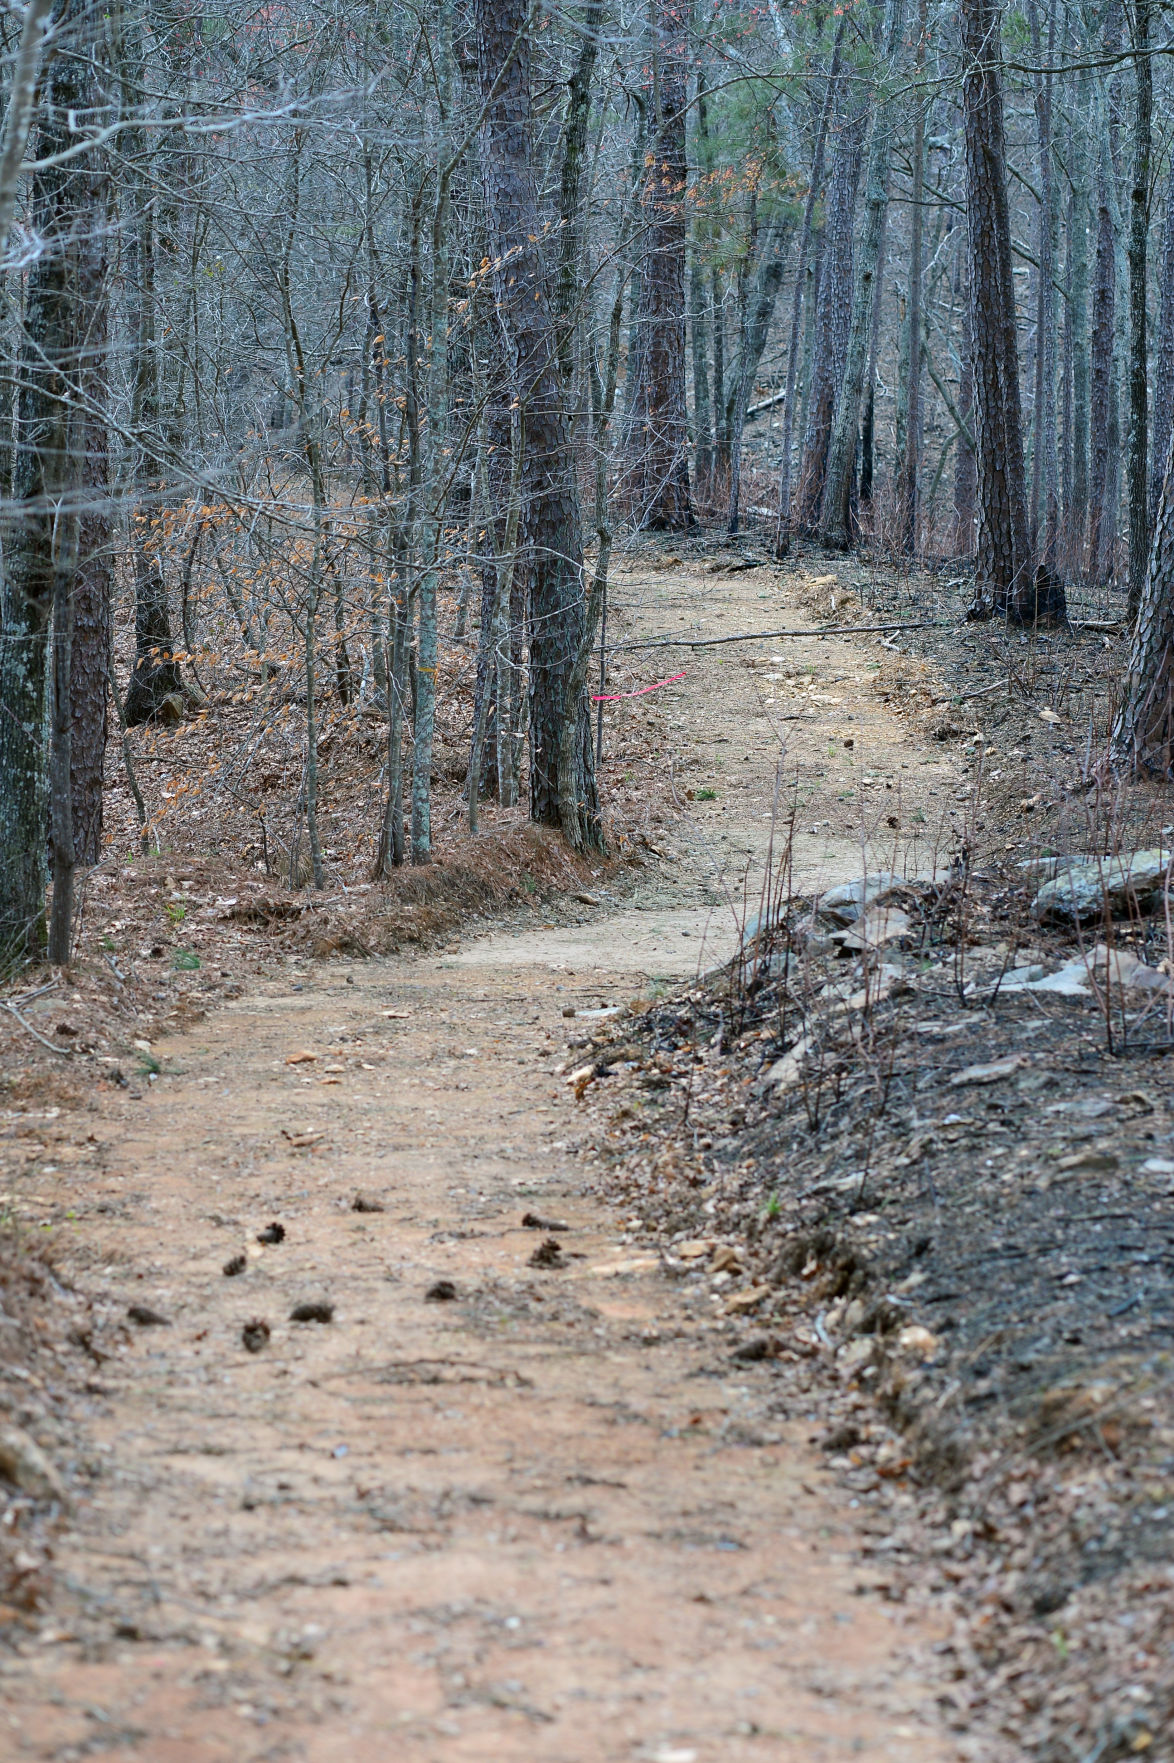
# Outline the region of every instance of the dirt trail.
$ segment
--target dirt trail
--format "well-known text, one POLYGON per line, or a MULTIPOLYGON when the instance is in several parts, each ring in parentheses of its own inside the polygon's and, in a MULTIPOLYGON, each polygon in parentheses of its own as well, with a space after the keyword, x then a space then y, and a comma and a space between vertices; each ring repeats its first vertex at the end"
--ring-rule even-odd
MULTIPOLYGON (((235 1763, 271 1758, 588 1763, 859 1757, 933 1763, 960 1755, 938 1718, 932 1613, 869 1595, 853 1513, 820 1473, 810 1415, 778 1412, 768 1367, 732 1365, 718 1327, 689 1317, 635 1221, 618 1219, 590 1190, 565 1082, 549 1070, 567 1027, 562 1011, 605 1007, 631 994, 634 974, 681 973, 721 953, 732 918, 701 935, 733 888, 714 847, 759 853, 774 778, 769 716, 760 704, 756 760, 741 761, 756 700, 746 670, 699 660, 674 701, 682 755, 735 726, 742 804, 691 833, 697 858, 617 912, 602 907, 579 929, 488 937, 451 956, 305 967, 229 1006, 191 1035, 154 1049, 166 1073, 139 1095, 107 1103, 75 1167, 75 1273, 117 1312, 142 1304, 166 1317, 97 1369, 78 1414, 76 1522, 58 1552, 64 1595, 49 1626, 3 1662, 5 1757, 235 1763), (558 1224, 563 1266, 531 1265, 545 1232, 520 1225, 527 1211, 558 1224), (268 1346, 250 1356, 240 1332, 255 1317, 271 1325, 268 1346), (333 1303, 329 1324, 288 1320, 296 1304, 333 1303), (285 1225, 281 1243, 255 1242, 272 1219, 285 1225), (221 1266, 243 1250, 248 1270, 226 1278, 221 1266), (352 1210, 359 1190, 384 1210, 352 1210), (456 1297, 428 1297, 445 1280, 456 1297)), ((858 872, 859 852, 815 834, 811 868, 858 872)), ((17 1181, 25 1211, 56 1202, 51 1170, 33 1166, 17 1181)), ((657 629, 681 583, 649 588, 640 618, 657 629)), ((731 622, 762 610, 743 576, 722 607, 731 622)), ((898 753, 900 729, 876 722, 876 751, 898 753)))

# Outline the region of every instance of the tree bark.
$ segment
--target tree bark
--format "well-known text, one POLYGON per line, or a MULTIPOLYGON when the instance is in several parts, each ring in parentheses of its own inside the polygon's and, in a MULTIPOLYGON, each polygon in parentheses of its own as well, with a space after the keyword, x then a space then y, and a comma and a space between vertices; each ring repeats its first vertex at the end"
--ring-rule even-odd
POLYGON ((733 535, 738 532, 742 443, 747 411, 759 365, 765 348, 783 276, 785 256, 792 229, 788 216, 782 214, 774 216, 764 230, 762 247, 754 277, 752 293, 748 292, 744 320, 740 327, 739 353, 735 364, 734 387, 730 402, 731 464, 730 489, 727 517, 728 530, 733 535))
MULTIPOLYGON (((481 132, 481 165, 491 244, 498 264, 497 295, 507 352, 527 437, 521 486, 532 567, 530 613, 530 816, 542 824, 563 825, 559 791, 559 755, 568 679, 583 629, 584 603, 582 545, 576 481, 558 369, 554 318, 538 243, 541 233, 532 158, 532 115, 527 0, 476 0, 475 12, 481 89, 485 111, 481 132)), ((573 792, 583 843, 598 846, 602 840, 586 692, 569 713, 575 716, 573 792)))
MULTIPOLYGON (((94 178, 84 155, 34 173, 30 198, 31 228, 41 247, 28 273, 21 352, 18 432, 13 471, 13 504, 6 537, 6 566, 0 597, 0 931, 0 972, 19 966, 45 948, 46 829, 52 752, 51 834, 55 891, 52 956, 68 960, 74 851, 71 822, 69 678, 78 494, 81 482, 80 372, 88 331, 79 261, 99 221, 94 178), (55 616, 56 679, 46 744, 50 616, 55 616)), ((44 85, 38 157, 47 158, 72 147, 71 118, 93 104, 90 43, 86 40, 84 0, 71 0, 60 22, 44 85)))
MULTIPOLYGON (((954 522, 954 551, 957 556, 969 559, 974 553, 977 494, 977 457, 965 433, 959 433, 957 445, 953 502, 954 522)), ((963 291, 963 310, 960 343, 960 369, 958 410, 961 421, 973 427, 975 379, 972 334, 972 305, 968 282, 963 291)))
MULTIPOLYGON (((905 555, 916 555, 918 544, 921 429, 923 237, 926 100, 920 89, 916 94, 912 146, 909 292, 907 318, 907 383, 904 442, 898 470, 897 493, 898 542, 905 555)), ((919 0, 916 69, 919 87, 923 75, 926 43, 927 0, 919 0)))
MULTIPOLYGON (((1041 198, 1039 212, 1039 243, 1038 408, 1036 414, 1033 477, 1041 483, 1043 495, 1043 533, 1039 553, 1040 566, 1050 577, 1056 572, 1059 529, 1059 492, 1056 405, 1056 303, 1053 268, 1056 219, 1054 193, 1052 127, 1052 76, 1050 67, 1035 76, 1034 94, 1040 164, 1041 198)), ((1038 64, 1043 54, 1036 0, 1031 0, 1028 9, 1033 55, 1038 64)), ((1054 51, 1055 4, 1050 0, 1047 54, 1049 64, 1054 51)))
POLYGON ((1172 159, 1167 179, 1163 237, 1159 278, 1159 312, 1153 376, 1153 435, 1150 478, 1150 499, 1151 521, 1155 520, 1164 481, 1174 420, 1174 159, 1172 159))
POLYGON ((1154 535, 1133 637, 1121 705, 1115 717, 1110 740, 1110 757, 1114 766, 1132 776, 1149 775, 1168 781, 1174 776, 1174 474, 1166 472, 1154 524, 1154 535))
MULTIPOLYGON (((829 548, 844 549, 851 543, 850 510, 858 444, 860 411, 869 338, 875 302, 874 291, 887 206, 893 115, 892 100, 883 95, 877 103, 868 158, 865 192, 865 215, 849 337, 845 352, 843 377, 836 399, 834 426, 828 449, 821 515, 820 538, 829 548)), ((883 39, 886 58, 895 54, 902 13, 902 0, 886 0, 883 39)))
POLYGON ((804 536, 814 536, 819 520, 830 444, 851 325, 853 284, 853 223, 868 120, 868 104, 855 99, 848 114, 842 118, 829 181, 824 246, 816 305, 815 327, 802 462, 793 515, 794 528, 804 536))
POLYGON ((789 549, 791 522, 791 487, 795 400, 797 387, 804 295, 812 268, 811 253, 815 207, 822 188, 826 138, 829 123, 835 104, 847 14, 841 13, 826 79, 824 98, 819 115, 812 155, 812 165, 804 211, 792 303, 785 390, 775 552, 781 558, 789 549))
POLYGON ((85 326, 79 342, 78 377, 84 407, 79 414, 83 495, 77 523, 77 565, 73 588, 69 700, 71 708, 71 808, 74 860, 91 867, 102 855, 104 770, 108 718, 114 535, 111 517, 107 409, 109 393, 109 327, 107 229, 110 181, 95 167, 87 195, 93 218, 89 234, 80 243, 77 266, 79 303, 85 326))
POLYGON ((1130 309, 1128 484, 1129 532, 1129 605, 1131 616, 1137 616, 1146 579, 1149 542, 1147 263, 1149 185, 1152 136, 1152 66, 1150 58, 1150 0, 1136 0, 1133 9, 1134 62, 1136 101, 1130 208, 1129 259, 1130 309))
POLYGON ((1088 501, 1088 569, 1091 582, 1098 578, 1102 551, 1102 530, 1108 486, 1110 405, 1113 388, 1112 364, 1116 295, 1116 258, 1108 183, 1109 171, 1107 151, 1102 151, 1097 183, 1097 240, 1093 280, 1090 413, 1090 475, 1088 501))
POLYGON ((182 683, 172 632, 169 598, 163 567, 158 528, 154 524, 161 485, 157 448, 159 440, 159 398, 155 300, 155 223, 144 185, 134 255, 137 278, 137 301, 132 423, 137 455, 135 477, 141 500, 133 517, 131 548, 135 598, 135 663, 125 701, 125 719, 131 727, 164 717, 178 721, 182 707, 182 683))
POLYGON ((1066 435, 1064 501, 1067 554, 1070 568, 1081 562, 1088 507, 1089 387, 1088 296, 1089 289, 1087 153, 1081 125, 1087 121, 1086 108, 1076 113, 1070 168, 1072 187, 1067 230, 1067 293, 1065 328, 1066 386, 1070 386, 1071 414, 1066 435))
POLYGON ((686 140, 688 49, 683 9, 668 0, 654 0, 651 27, 654 74, 648 169, 642 197, 643 253, 635 326, 635 381, 628 402, 627 456, 624 485, 636 527, 679 531, 692 523, 688 467, 688 435, 685 390, 686 330, 685 272, 688 231, 685 196, 688 179, 686 140))
POLYGON ((1001 14, 996 0, 961 0, 968 225, 978 467, 979 527, 975 616, 995 612, 1022 623, 1062 613, 1061 597, 1045 586, 1038 596, 1028 531, 1020 394, 1016 307, 1013 282, 1002 90, 1001 14))
POLYGON ((570 388, 573 370, 573 343, 576 330, 576 310, 580 296, 579 275, 584 223, 582 208, 583 158, 590 116, 592 82, 597 58, 603 13, 603 0, 586 0, 583 12, 579 52, 567 88, 567 107, 563 123, 559 207, 560 233, 556 301, 559 365, 564 388, 570 388))

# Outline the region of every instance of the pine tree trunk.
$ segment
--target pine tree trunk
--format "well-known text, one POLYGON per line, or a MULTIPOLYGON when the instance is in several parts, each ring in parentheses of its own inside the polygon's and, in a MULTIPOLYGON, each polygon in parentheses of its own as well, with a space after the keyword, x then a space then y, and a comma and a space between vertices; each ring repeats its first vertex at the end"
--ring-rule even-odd
MULTIPOLYGON (((1038 399, 1033 477, 1043 485, 1043 528, 1039 565, 1050 578, 1056 572, 1059 529, 1059 484, 1056 409, 1056 304, 1054 274, 1055 215, 1052 132, 1052 76, 1050 67, 1035 77, 1035 104, 1040 162, 1041 196, 1039 215, 1039 256, 1038 399)), ((1041 60, 1041 36, 1036 5, 1031 0, 1029 15, 1034 59, 1041 60)), ((1054 51, 1055 23, 1055 0, 1050 0, 1047 56, 1049 64, 1054 51)))
POLYGON ((1132 776, 1149 775, 1168 781, 1174 778, 1174 474, 1166 472, 1154 524, 1154 536, 1132 641, 1122 700, 1111 731, 1110 753, 1113 764, 1132 776))
MULTIPOLYGON (((475 12, 481 89, 485 111, 481 134, 481 165, 491 246, 502 269, 497 278, 498 304, 526 438, 522 492, 531 557, 530 622, 530 817, 540 824, 565 825, 560 796, 559 757, 568 679, 584 625, 582 544, 576 480, 557 364, 555 326, 539 244, 541 231, 532 159, 532 115, 527 0, 476 0, 475 12)), ((584 842, 596 846, 602 840, 586 694, 569 711, 575 717, 574 776, 569 782, 584 842)), ((683 420, 683 334, 681 415, 683 420)))
POLYGON ((1059 610, 1049 595, 1038 605, 1028 533, 1015 302, 1007 194, 1002 85, 1001 16, 996 0, 961 0, 968 226, 978 468, 979 530, 975 614, 996 612, 1023 623, 1059 610))
POLYGON ((1147 266, 1149 185, 1152 136, 1152 67, 1150 57, 1150 0, 1136 0, 1133 9, 1134 61, 1136 100, 1130 211, 1129 256, 1130 310, 1128 477, 1129 541, 1129 606, 1132 617, 1137 615, 1146 578, 1149 541, 1147 266))
POLYGON ((647 177, 644 186, 641 217, 644 245, 636 320, 636 378, 628 404, 627 454, 624 485, 636 527, 679 531, 692 523, 688 467, 688 435, 685 390, 686 334, 685 272, 688 226, 685 196, 688 178, 686 139, 688 48, 681 9, 664 0, 654 0, 652 31, 655 74, 647 177))
POLYGON ((818 291, 802 462, 793 515, 794 529, 804 536, 815 536, 822 504, 827 463, 851 325, 853 289, 853 226, 869 107, 856 100, 849 114, 841 119, 829 182, 823 254, 818 291))

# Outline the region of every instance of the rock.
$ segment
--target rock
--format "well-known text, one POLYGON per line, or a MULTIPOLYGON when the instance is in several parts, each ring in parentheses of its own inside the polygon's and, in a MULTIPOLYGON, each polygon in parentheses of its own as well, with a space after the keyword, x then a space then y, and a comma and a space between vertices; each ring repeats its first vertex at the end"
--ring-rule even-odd
POLYGON ((45 1453, 23 1429, 11 1423, 0 1423, 0 1474, 17 1487, 34 1498, 66 1503, 66 1493, 58 1472, 45 1453))
POLYGON ((1070 997, 1090 997, 1095 986, 1104 987, 1107 981, 1112 991, 1126 990, 1139 994, 1167 995, 1174 991, 1174 982, 1166 975, 1140 961, 1126 950, 1109 950, 1105 944, 1096 944, 1092 950, 1076 956, 1051 975, 1044 974, 1042 968, 1027 968, 1012 970, 1004 976, 999 988, 1000 994, 1030 991, 1070 997))
POLYGON ((169 1319, 147 1306, 139 1304, 134 1304, 128 1307, 127 1315, 130 1321, 141 1327, 162 1327, 171 1326, 169 1319))
POLYGON ((900 1353, 923 1360, 933 1360, 940 1349, 940 1344, 936 1336, 926 1327, 919 1325, 909 1325, 901 1329, 897 1337, 897 1348, 900 1353))
POLYGON ((884 895, 903 883, 903 878, 891 872, 878 872, 829 889, 820 897, 817 908, 819 916, 837 925, 846 926, 854 924, 867 906, 882 903, 884 895))
POLYGON ((237 1277, 246 1271, 248 1263, 247 1256, 243 1253, 238 1253, 233 1256, 223 1265, 222 1272, 225 1277, 237 1277))
POLYGON ((863 951, 896 941, 910 933, 912 926, 908 915, 898 908, 870 905, 850 929, 837 936, 842 948, 863 951))
POLYGON ((263 1245, 275 1245, 284 1241, 286 1234, 284 1225, 275 1220, 257 1234, 256 1241, 263 1245))
POLYGON ((741 1270, 742 1263, 738 1251, 730 1245, 720 1245, 715 1251, 712 1258, 711 1266, 712 1272, 737 1272, 741 1270))
POLYGON ((1073 922, 1103 915, 1106 903, 1115 916, 1135 908, 1144 911, 1157 906, 1172 865, 1172 852, 1150 848, 1120 857, 1074 857, 1056 860, 1055 875, 1038 889, 1032 913, 1040 921, 1055 920, 1073 922))
POLYGON ((756 1286, 735 1293, 725 1300, 724 1309, 726 1314, 735 1315, 747 1313, 757 1308, 764 1300, 770 1296, 771 1288, 767 1286, 756 1286))
POLYGON ((954 1074, 950 1079, 950 1088, 956 1088, 974 1085, 990 1085, 1011 1075, 1026 1063, 1024 1055, 1011 1055, 994 1062, 969 1066, 954 1074))
POLYGON ((875 1335, 861 1335, 850 1341, 838 1351, 837 1360, 840 1366, 846 1371, 851 1372, 861 1369, 873 1360, 876 1354, 878 1342, 875 1335))
POLYGON ((458 1294, 456 1286, 450 1279, 441 1279, 434 1282, 425 1293, 425 1302, 447 1302, 456 1300, 458 1294))
MULTIPOLYGON (((820 1000, 820 1015, 827 1024, 839 1017, 850 1016, 875 1006, 894 992, 908 985, 902 970, 890 964, 882 964, 870 978, 868 985, 845 996, 837 996, 830 988, 820 1000)), ((773 1063, 758 1080, 756 1086, 759 1091, 774 1089, 781 1092, 793 1087, 802 1080, 807 1055, 818 1042, 819 1031, 814 1028, 799 1039, 789 1051, 773 1063)))
POLYGON ((1119 1159, 1116 1153, 1106 1147, 1086 1147, 1060 1158, 1056 1166, 1059 1172, 1098 1174, 1109 1173, 1118 1168, 1119 1159))

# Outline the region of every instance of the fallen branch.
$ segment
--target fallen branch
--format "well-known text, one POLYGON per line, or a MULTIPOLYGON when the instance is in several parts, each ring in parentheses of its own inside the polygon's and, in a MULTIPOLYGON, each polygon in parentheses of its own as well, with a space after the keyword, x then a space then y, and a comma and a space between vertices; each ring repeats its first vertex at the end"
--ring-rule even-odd
POLYGON ((49 1050, 62 1057, 70 1057, 73 1049, 59 1047, 45 1037, 23 1018, 15 1006, 7 1000, 2 1000, 2 1004, 5 1011, 10 1015, 35 1039, 49 1050))
POLYGON ((901 632, 932 628, 944 628, 948 621, 923 621, 918 623, 884 625, 862 624, 802 630, 787 629, 753 632, 707 639, 663 638, 621 643, 611 648, 609 652, 614 653, 619 649, 645 649, 663 647, 684 647, 695 648, 724 645, 732 643, 808 637, 821 638, 843 634, 901 632))

